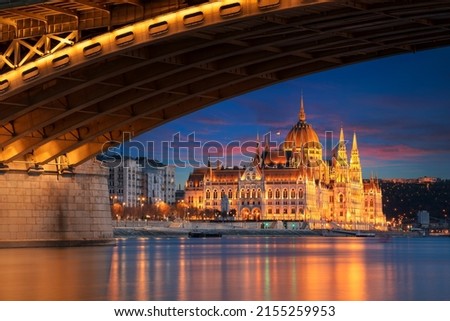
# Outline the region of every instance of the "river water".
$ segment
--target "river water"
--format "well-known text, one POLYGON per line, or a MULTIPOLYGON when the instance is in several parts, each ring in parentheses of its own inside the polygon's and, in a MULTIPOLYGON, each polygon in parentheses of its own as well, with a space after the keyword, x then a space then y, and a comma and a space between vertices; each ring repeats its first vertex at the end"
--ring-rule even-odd
POLYGON ((115 247, 34 248, 0 250, 0 300, 242 300, 450 300, 450 238, 394 238, 387 240, 372 238, 278 237, 225 237, 212 239, 162 238, 119 239, 115 247))

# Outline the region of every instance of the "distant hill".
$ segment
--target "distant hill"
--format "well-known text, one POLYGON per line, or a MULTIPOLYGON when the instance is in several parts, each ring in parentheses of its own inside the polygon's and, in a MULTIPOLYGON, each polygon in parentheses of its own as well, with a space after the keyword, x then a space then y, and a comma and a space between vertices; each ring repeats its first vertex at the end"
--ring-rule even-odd
POLYGON ((445 219, 450 219, 449 215, 450 209, 450 180, 439 180, 430 183, 418 181, 412 182, 401 182, 385 181, 381 180, 380 184, 383 192, 383 204, 384 212, 388 220, 392 218, 398 218, 401 214, 406 218, 415 218, 418 210, 425 210, 429 212, 432 219, 437 221, 445 219))

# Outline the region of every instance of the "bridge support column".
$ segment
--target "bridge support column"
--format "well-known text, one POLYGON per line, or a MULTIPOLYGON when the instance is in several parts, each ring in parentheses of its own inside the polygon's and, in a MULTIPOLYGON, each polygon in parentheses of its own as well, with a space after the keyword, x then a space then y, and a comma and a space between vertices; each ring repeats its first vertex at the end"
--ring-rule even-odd
POLYGON ((10 170, 0 176, 0 247, 47 246, 60 246, 100 244, 107 244, 113 242, 111 216, 109 201, 107 177, 108 171, 92 160, 74 168, 73 174, 69 173, 62 175, 57 172, 46 171, 38 175, 20 171, 10 170))

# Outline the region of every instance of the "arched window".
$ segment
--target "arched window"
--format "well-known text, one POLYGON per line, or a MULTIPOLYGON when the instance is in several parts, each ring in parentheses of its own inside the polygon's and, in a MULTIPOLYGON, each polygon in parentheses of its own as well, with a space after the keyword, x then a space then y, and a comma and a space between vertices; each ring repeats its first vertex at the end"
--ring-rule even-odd
POLYGON ((245 194, 244 189, 241 189, 240 196, 240 198, 244 198, 245 196, 245 194))
POLYGON ((190 186, 188 187, 193 187, 193 182, 191 181, 189 181, 188 185, 190 186))
POLYGON ((257 196, 257 198, 261 198, 261 189, 258 189, 257 192, 256 198, 257 196))
POLYGON ((304 197, 304 193, 303 189, 299 189, 298 193, 298 197, 299 199, 303 199, 304 197))
POLYGON ((267 195, 268 198, 271 199, 273 198, 273 193, 272 189, 269 189, 267 195))
POLYGON ((275 194, 275 198, 278 199, 280 198, 280 190, 278 189, 276 189, 275 194))
POLYGON ((373 207, 374 205, 373 199, 370 199, 370 207, 373 207))
POLYGON ((287 199, 288 197, 288 190, 287 189, 283 189, 283 199, 287 199))
POLYGON ((254 189, 252 189, 251 193, 251 197, 254 198, 256 197, 256 190, 254 189))
POLYGON ((211 195, 210 196, 210 191, 208 188, 206 191, 206 199, 210 199, 211 195))
POLYGON ((250 189, 247 189, 246 192, 245 197, 248 198, 250 197, 250 189))
POLYGON ((342 203, 344 202, 344 198, 343 194, 339 194, 339 202, 342 203))
POLYGON ((233 194, 231 189, 229 189, 228 192, 228 198, 231 199, 232 199, 233 194))
POLYGON ((291 189, 291 199, 295 199, 296 197, 295 189, 291 189))
POLYGON ((225 196, 225 192, 223 188, 221 191, 221 198, 223 198, 225 196))
POLYGON ((218 190, 214 189, 213 194, 213 199, 217 199, 218 195, 217 191, 218 190))

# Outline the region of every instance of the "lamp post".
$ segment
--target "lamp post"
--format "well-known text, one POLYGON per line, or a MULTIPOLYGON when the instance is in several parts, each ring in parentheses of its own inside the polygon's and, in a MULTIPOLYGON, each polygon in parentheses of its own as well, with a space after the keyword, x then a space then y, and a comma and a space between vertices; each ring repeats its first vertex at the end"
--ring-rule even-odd
MULTIPOLYGON (((126 214, 126 209, 125 211, 126 203, 127 202, 123 202, 122 204, 123 212, 123 216, 125 216, 125 223, 128 219, 128 216, 126 214)), ((125 225, 126 227, 126 222, 125 225)))
POLYGON ((140 210, 140 219, 143 219, 143 211, 144 203, 146 199, 146 197, 144 195, 140 194, 140 196, 138 198, 140 210))

